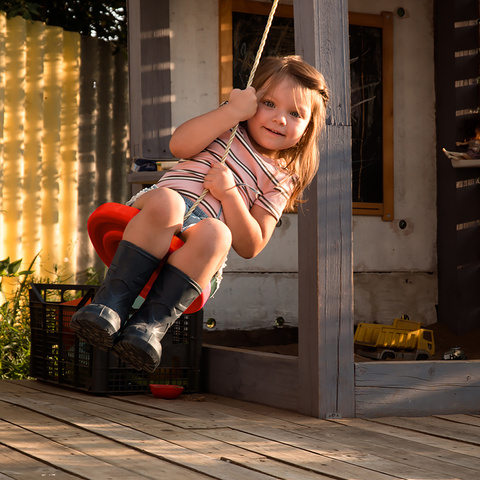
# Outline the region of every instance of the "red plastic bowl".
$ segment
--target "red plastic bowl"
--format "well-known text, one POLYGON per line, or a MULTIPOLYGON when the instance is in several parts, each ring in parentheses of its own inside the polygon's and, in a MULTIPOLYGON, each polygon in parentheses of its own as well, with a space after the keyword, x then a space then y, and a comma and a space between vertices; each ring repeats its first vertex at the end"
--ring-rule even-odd
POLYGON ((161 384, 150 384, 150 389, 153 395, 158 398, 167 399, 173 399, 178 398, 183 391, 185 387, 175 385, 161 384))

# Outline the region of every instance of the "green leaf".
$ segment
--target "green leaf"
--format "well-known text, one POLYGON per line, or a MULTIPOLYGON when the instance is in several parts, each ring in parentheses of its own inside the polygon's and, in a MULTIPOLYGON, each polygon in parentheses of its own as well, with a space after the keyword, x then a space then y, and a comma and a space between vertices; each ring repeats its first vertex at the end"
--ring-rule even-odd
POLYGON ((7 257, 7 258, 1 261, 0 262, 0 276, 3 276, 7 275, 7 269, 10 263, 10 257, 7 257))
POLYGON ((33 270, 24 270, 19 272, 18 271, 18 276, 26 275, 30 275, 36 272, 33 270))
POLYGON ((15 276, 21 265, 22 259, 12 262, 8 267, 8 272, 9 276, 15 276))

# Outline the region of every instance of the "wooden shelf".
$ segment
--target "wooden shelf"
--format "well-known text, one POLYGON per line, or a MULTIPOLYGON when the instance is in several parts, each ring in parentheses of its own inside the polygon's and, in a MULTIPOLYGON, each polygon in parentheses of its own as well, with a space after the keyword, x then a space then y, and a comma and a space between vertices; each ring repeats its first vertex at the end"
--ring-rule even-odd
POLYGON ((458 159, 450 158, 452 166, 452 167, 457 168, 476 168, 480 167, 480 159, 458 159))
POLYGON ((144 171, 140 172, 132 172, 127 175, 127 179, 129 183, 138 184, 153 184, 157 182, 163 175, 166 171, 144 171))

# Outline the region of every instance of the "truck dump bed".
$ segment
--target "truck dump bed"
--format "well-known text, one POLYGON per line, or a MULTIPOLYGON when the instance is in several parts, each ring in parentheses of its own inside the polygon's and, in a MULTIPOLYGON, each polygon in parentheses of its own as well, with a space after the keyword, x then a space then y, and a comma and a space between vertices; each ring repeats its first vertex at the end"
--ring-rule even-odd
POLYGON ((373 324, 360 323, 355 333, 355 343, 372 347, 379 348, 415 349, 417 345, 418 330, 410 330, 395 328, 392 326, 388 326, 373 324))
POLYGON ((355 345, 361 349, 363 355, 369 356, 372 351, 378 352, 373 358, 379 358, 383 359, 392 358, 393 354, 397 359, 400 354, 402 359, 407 357, 404 355, 414 355, 416 359, 426 359, 434 355, 435 350, 432 330, 421 329, 421 322, 414 322, 402 317, 401 319, 395 319, 393 325, 389 325, 366 323, 360 323, 357 327, 354 338, 355 345))

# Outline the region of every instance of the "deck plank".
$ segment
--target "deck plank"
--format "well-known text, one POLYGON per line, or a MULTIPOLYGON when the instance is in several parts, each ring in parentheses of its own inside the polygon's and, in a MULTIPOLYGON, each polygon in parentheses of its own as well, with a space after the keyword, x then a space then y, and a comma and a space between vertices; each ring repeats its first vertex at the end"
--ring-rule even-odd
POLYGON ((429 435, 429 433, 417 432, 393 425, 385 424, 378 422, 378 419, 346 419, 342 420, 336 420, 336 422, 353 426, 358 429, 366 430, 370 435, 383 434, 399 440, 402 442, 414 442, 413 448, 416 449, 418 444, 429 448, 441 455, 446 451, 450 452, 451 462, 456 461, 461 465, 467 465, 471 464, 480 471, 480 468, 476 467, 475 459, 480 459, 480 447, 459 441, 446 438, 441 438, 429 435))
POLYGON ((433 436, 441 438, 445 438, 467 442, 474 445, 480 446, 480 427, 473 425, 464 425, 446 420, 446 419, 435 417, 387 417, 376 419, 376 422, 391 425, 402 427, 413 431, 426 433, 433 436))
MULTIPOLYGON (((199 429, 198 432, 191 430, 189 425, 187 429, 176 426, 175 423, 181 423, 184 427, 185 423, 177 420, 165 422, 155 419, 153 415, 149 416, 151 409, 134 408, 138 413, 131 413, 126 407, 123 411, 97 405, 83 404, 74 408, 90 415, 94 414, 102 418, 117 422, 127 427, 132 428, 187 449, 241 466, 254 471, 262 472, 280 479, 292 479, 290 478, 309 480, 327 478, 290 465, 273 460, 254 451, 250 451, 203 435, 204 429, 199 429)), ((218 429, 226 427, 215 427, 218 429)))
POLYGON ((45 464, 39 461, 5 446, 0 444, 0 465, 1 467, 0 480, 10 479, 19 480, 24 480, 27 478, 55 478, 55 480, 74 480, 79 478, 54 467, 45 464))
POLYGON ((378 425, 365 420, 341 421, 338 424, 345 428, 344 432, 336 431, 328 434, 334 435, 337 440, 341 440, 346 444, 358 444, 363 439, 368 438, 365 448, 376 452, 380 456, 386 455, 395 456, 398 462, 404 462, 428 469, 440 470, 446 474, 462 476, 475 476, 476 472, 480 471, 480 450, 477 446, 466 454, 458 451, 457 447, 462 445, 455 441, 448 440, 444 442, 435 439, 435 445, 431 445, 431 437, 424 434, 413 434, 401 429, 382 428, 378 425))
MULTIPOLYGON (((115 422, 177 445, 190 450, 241 466, 253 471, 261 472, 280 479, 294 478, 308 480, 327 478, 307 472, 295 467, 281 464, 261 455, 225 443, 220 441, 216 441, 202 435, 182 429, 170 424, 157 421, 146 415, 151 411, 146 410, 143 415, 133 414, 125 410, 120 410, 109 407, 104 407, 87 402, 77 403, 70 402, 69 407, 76 411, 86 413, 89 418, 93 416, 115 422)), ((44 414, 53 415, 60 419, 75 418, 69 411, 65 409, 65 415, 62 414, 62 406, 58 404, 53 407, 49 405, 52 398, 47 394, 36 394, 35 400, 19 401, 27 407, 40 409, 44 414)), ((98 442, 94 442, 96 448, 98 442)))
MULTIPOLYGON (((236 430, 224 428, 220 429, 204 430, 203 434, 231 444, 240 445, 244 448, 261 453, 266 456, 291 465, 297 465, 312 471, 339 479, 362 478, 368 478, 372 480, 401 479, 408 478, 398 473, 398 466, 396 475, 386 475, 377 471, 378 465, 371 464, 368 468, 352 463, 354 454, 343 454, 330 452, 332 456, 325 450, 321 450, 322 453, 313 452, 279 442, 273 441, 260 436, 249 434, 236 430)), ((356 460, 361 461, 359 455, 356 460)))
MULTIPOLYGON (((475 477, 477 472, 480 468, 480 460, 476 457, 464 456, 463 463, 457 458, 459 454, 450 454, 449 450, 424 447, 423 442, 415 443, 400 439, 396 442, 391 437, 384 435, 377 435, 376 442, 373 433, 360 429, 343 427, 335 422, 306 417, 292 412, 282 412, 281 419, 275 418, 275 409, 255 406, 256 412, 247 411, 231 405, 219 405, 215 403, 212 409, 219 420, 224 416, 229 416, 229 426, 252 434, 259 435, 284 442, 288 441, 294 445, 295 436, 299 434, 316 440, 313 452, 318 446, 318 440, 331 449, 327 455, 335 455, 331 452, 342 451, 344 455, 348 455, 351 462, 355 464, 355 446, 362 445, 362 462, 369 460, 364 456, 366 452, 371 456, 370 462, 375 465, 376 469, 385 473, 397 473, 400 467, 403 475, 417 476, 423 472, 428 471, 443 480, 447 474, 452 478, 466 478, 475 477), (275 427, 282 430, 283 434, 279 435, 279 432, 265 431, 261 426, 275 427), (249 429, 243 425, 255 425, 249 429), (351 447, 351 452, 345 447, 351 447), (395 462, 390 461, 395 458, 395 462)), ((305 440, 298 436, 301 447, 305 449, 305 440)))
POLYGON ((318 480, 332 478, 339 480, 384 480, 388 479, 473 480, 480 478, 480 415, 439 415, 419 418, 391 417, 368 419, 319 419, 288 411, 207 394, 184 396, 172 401, 156 399, 152 395, 96 396, 35 381, 0 381, 0 480, 36 478, 44 474, 64 479, 181 478, 185 480, 207 478, 230 480, 318 480))
MULTIPOLYGON (((70 424, 116 442, 120 442, 129 447, 153 456, 192 470, 198 474, 210 475, 212 478, 228 480, 245 480, 245 469, 237 465, 213 458, 209 456, 200 454, 142 432, 96 416, 92 413, 86 414, 72 408, 75 402, 71 401, 71 408, 64 405, 53 404, 47 401, 42 401, 38 399, 40 392, 36 398, 20 397, 9 397, 8 394, 2 395, 3 399, 30 409, 34 409, 41 413, 69 423, 70 424)), ((248 478, 254 480, 271 480, 273 476, 258 472, 248 471, 248 478)))
MULTIPOLYGON (((52 464, 63 470, 79 476, 83 478, 88 478, 93 480, 122 479, 131 479, 132 473, 124 468, 119 468, 96 459, 82 453, 76 450, 60 445, 41 436, 19 427, 0 420, 0 436, 4 445, 8 444, 12 448, 22 452, 34 458, 41 459, 44 463, 52 464)), ((137 478, 147 478, 142 475, 138 474, 137 478)))
MULTIPOLYGON (((373 469, 378 469, 394 476, 388 478, 385 474, 372 472, 370 475, 373 480, 382 480, 389 478, 405 478, 396 474, 399 469, 398 463, 346 449, 341 444, 327 445, 326 449, 320 449, 308 438, 312 451, 305 453, 305 442, 299 441, 297 445, 289 445, 290 453, 274 456, 271 450, 284 450, 284 448, 279 449, 275 441, 271 442, 271 448, 261 452, 262 455, 276 461, 280 461, 291 466, 299 465, 306 470, 313 470, 319 474, 337 474, 341 478, 348 478, 352 475, 366 475, 364 468, 373 469), (305 457, 305 464, 298 459, 305 457)), ((212 419, 215 426, 215 432, 219 432, 220 427, 226 428, 228 424, 240 427, 244 424, 245 414, 240 418, 236 417, 234 410, 219 412, 207 405, 202 405, 201 409, 192 404, 182 405, 175 402, 158 402, 157 399, 141 396, 140 400, 151 404, 162 405, 170 410, 181 407, 184 413, 188 412, 202 419, 212 419)), ((115 422, 119 421, 119 416, 115 414, 116 410, 111 408, 111 399, 94 398, 92 406, 83 401, 80 409, 89 415, 101 416, 115 422), (103 409, 99 404, 107 402, 109 407, 103 409)), ((125 409, 133 409, 138 412, 143 412, 150 417, 150 423, 155 416, 151 410, 128 399, 122 412, 122 417, 126 417, 125 409)), ((264 416, 261 420, 257 414, 252 420, 256 420, 252 427, 255 432, 259 427, 260 421, 275 421, 264 416)), ((254 437, 248 439, 247 444, 256 446, 254 437)), ((215 437, 218 441, 230 444, 232 443, 221 438, 215 437)), ((181 421, 182 426, 188 425, 192 429, 192 423, 181 421)), ((136 429, 138 429, 139 418, 133 420, 136 429)), ((202 425, 201 434, 205 435, 207 431, 202 425)), ((40 392, 35 395, 36 400, 42 398, 40 392)), ((59 414, 58 404, 55 410, 55 415, 59 414)), ((416 470, 405 474, 419 474, 416 470)), ((278 436, 278 433, 271 431, 270 434, 278 436)), ((25 400, 20 399, 21 404, 25 405, 25 400)), ((287 434, 291 439, 294 434, 287 434)), ((33 401, 27 399, 27 404, 33 401)), ((73 417, 69 413, 68 418, 73 417)), ((71 399, 68 404, 71 406, 71 399)))
POLYGON ((457 414, 450 415, 436 415, 433 417, 443 419, 449 421, 473 426, 480 427, 480 416, 473 415, 457 414))
MULTIPOLYGON (((253 455, 257 465, 260 463, 269 465, 268 473, 277 475, 281 478, 308 478, 312 476, 307 471, 311 469, 316 471, 316 478, 322 478, 321 473, 331 473, 330 468, 325 472, 321 469, 313 469, 311 463, 319 463, 330 462, 331 458, 322 458, 322 455, 311 455, 311 461, 306 466, 299 460, 303 453, 304 445, 294 446, 288 444, 289 456, 294 458, 294 462, 286 461, 284 455, 273 455, 269 452, 260 454, 256 448, 239 448, 233 443, 225 440, 220 436, 212 436, 212 432, 222 432, 230 430, 224 422, 228 419, 230 424, 240 428, 240 419, 219 412, 215 429, 200 429, 195 432, 187 432, 179 433, 174 431, 174 425, 170 425, 167 430, 167 435, 162 433, 158 425, 152 425, 152 419, 142 421, 142 417, 132 418, 123 411, 121 415, 109 408, 105 410, 97 406, 92 407, 91 414, 95 412, 99 416, 121 422, 127 426, 135 425, 135 428, 163 439, 192 448, 192 445, 184 445, 187 437, 198 445, 208 445, 215 446, 221 453, 221 457, 235 463, 245 465, 252 469, 256 468, 250 460, 253 455), (173 437, 172 432, 177 434, 177 438, 173 437), (221 427, 217 426, 219 422, 223 423, 221 427), (178 442, 178 434, 182 439, 178 442), (296 465, 304 469, 295 468, 296 465), (249 461, 245 460, 250 457, 249 461)), ((352 473, 352 469, 346 467, 341 463, 337 462, 334 470, 342 478, 342 470, 346 470, 345 479, 352 473)), ((200 412, 193 407, 200 416, 209 416, 212 412, 207 411, 204 404, 200 412)), ((259 427, 260 422, 255 422, 251 428, 255 430, 259 427)), ((180 405, 183 409, 192 411, 189 405, 180 405)), ((274 449, 281 449, 276 442, 271 442, 274 449)), ((88 412, 91 408, 85 404, 81 409, 88 412)), ((169 405, 173 407, 179 403, 167 402, 166 409, 169 405)), ((372 480, 375 478, 375 473, 371 474, 372 480)), ((250 441, 250 446, 256 444, 250 441)), ((139 406, 135 405, 138 412, 139 406)))
POLYGON ((144 478, 157 479, 160 474, 171 478, 177 475, 187 480, 194 480, 199 478, 198 474, 191 472, 184 472, 183 468, 161 460, 153 458, 146 463, 144 455, 137 451, 106 439, 101 436, 76 428, 70 424, 64 423, 47 416, 33 412, 17 405, 6 405, 0 401, 0 409, 2 413, 2 419, 36 434, 47 438, 66 447, 122 469, 128 469, 131 476, 141 472, 144 478))
POLYGON ((395 474, 400 470, 405 477, 416 478, 428 471, 435 478, 469 478, 476 475, 473 465, 480 469, 480 462, 475 458, 469 457, 465 461, 464 469, 457 463, 452 464, 445 456, 450 452, 439 453, 435 458, 431 458, 437 450, 425 449, 419 444, 407 444, 403 441, 393 445, 391 439, 384 436, 379 437, 354 428, 343 428, 330 422, 323 422, 320 428, 293 426, 274 430, 266 427, 235 427, 276 441, 307 449, 319 453, 320 444, 323 448, 329 448, 331 453, 324 453, 329 457, 341 460, 346 457, 348 462, 370 468, 373 464, 376 470, 388 474, 395 474), (342 452, 340 456, 337 452, 342 452))

